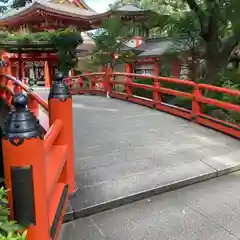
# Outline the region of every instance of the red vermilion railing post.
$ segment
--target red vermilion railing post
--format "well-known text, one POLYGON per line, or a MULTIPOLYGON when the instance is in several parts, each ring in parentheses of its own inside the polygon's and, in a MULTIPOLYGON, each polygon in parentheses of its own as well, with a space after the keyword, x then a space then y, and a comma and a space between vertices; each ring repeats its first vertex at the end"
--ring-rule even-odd
POLYGON ((56 140, 55 144, 60 145, 67 145, 68 149, 67 154, 67 161, 66 165, 67 169, 67 175, 66 177, 69 188, 72 193, 76 190, 75 186, 74 175, 74 153, 73 130, 73 119, 72 100, 71 96, 69 92, 68 87, 63 81, 64 76, 60 73, 57 73, 54 78, 54 83, 50 91, 48 99, 49 109, 49 124, 52 125, 56 119, 60 119, 63 124, 63 128, 60 133, 56 140))
POLYGON ((130 97, 134 96, 133 95, 131 83, 132 83, 132 77, 128 76, 127 75, 126 82, 126 94, 127 98, 130 97))
POLYGON ((96 76, 91 76, 90 79, 90 91, 93 90, 95 90, 97 85, 96 84, 96 80, 97 80, 96 76))
POLYGON ((104 84, 104 91, 107 97, 109 97, 109 94, 112 90, 112 82, 111 84, 112 76, 112 68, 108 67, 105 69, 104 84))
POLYGON ((153 96, 153 101, 154 105, 158 103, 161 103, 162 99, 161 97, 161 93, 158 91, 156 90, 160 90, 160 84, 158 79, 156 78, 154 78, 154 84, 153 84, 156 89, 155 91, 154 89, 153 96))
POLYGON ((198 115, 200 115, 202 111, 201 108, 201 103, 198 102, 198 98, 202 96, 202 93, 198 86, 198 84, 196 84, 194 88, 192 103, 192 118, 195 119, 196 119, 198 115))
POLYGON ((49 239, 49 229, 46 185, 46 165, 44 151, 43 133, 41 132, 39 123, 32 113, 26 109, 27 101, 27 96, 22 94, 14 95, 13 104, 15 108, 11 113, 3 129, 4 134, 2 142, 4 166, 4 171, 6 188, 9 189, 8 193, 9 207, 11 211, 11 217, 21 225, 28 229, 27 238, 29 240, 38 240, 49 239))
POLYGON ((155 90, 154 89, 153 96, 153 102, 155 106, 157 103, 161 103, 162 100, 161 95, 159 91, 155 91, 157 90, 160 90, 160 83, 158 78, 157 78, 159 75, 160 70, 160 66, 159 59, 155 59, 154 63, 153 64, 153 74, 155 78, 154 77, 154 81, 153 86, 157 89, 155 90))

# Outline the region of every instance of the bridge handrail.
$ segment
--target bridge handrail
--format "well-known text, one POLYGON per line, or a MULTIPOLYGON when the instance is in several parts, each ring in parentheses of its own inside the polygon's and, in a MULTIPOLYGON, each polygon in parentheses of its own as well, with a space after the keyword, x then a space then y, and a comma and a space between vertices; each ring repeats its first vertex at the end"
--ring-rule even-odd
MULTIPOLYGON (((19 86, 23 90, 27 93, 28 93, 30 97, 31 97, 35 100, 47 111, 48 111, 48 104, 46 100, 45 100, 40 96, 30 87, 15 77, 8 74, 1 74, 0 72, 0 77, 5 77, 10 80, 15 84, 19 86)), ((7 85, 5 82, 5 86, 7 85)))
POLYGON ((60 133, 63 127, 63 123, 62 120, 58 119, 54 121, 54 122, 51 126, 47 132, 44 137, 44 149, 47 154, 51 149, 60 133))
POLYGON ((196 82, 189 80, 185 80, 174 78, 151 75, 146 75, 131 73, 114 72, 110 69, 108 69, 103 73, 87 73, 67 78, 66 81, 69 84, 72 94, 82 94, 87 93, 104 95, 108 95, 115 98, 132 102, 154 108, 161 111, 164 111, 177 116, 182 117, 195 122, 215 129, 236 137, 240 139, 240 128, 239 124, 219 119, 207 114, 202 111, 202 105, 209 105, 226 110, 234 111, 240 113, 240 106, 232 102, 219 100, 207 95, 202 94, 204 93, 214 92, 226 94, 232 97, 240 97, 240 91, 196 82), (174 105, 164 102, 164 94, 170 95, 178 97, 182 97, 191 101, 192 108, 190 109, 174 105), (132 87, 152 91, 152 98, 146 98, 135 95, 134 94, 132 87), (171 83, 177 86, 183 85, 191 89, 185 91, 181 88, 172 89, 163 83, 171 83), (84 77, 89 78, 90 87, 84 88, 84 84, 81 79, 84 77), (139 78, 149 80, 151 84, 137 83, 134 80, 139 78), (120 92, 112 88, 117 85, 123 85, 126 89, 120 92), (124 79, 118 79, 121 75, 124 79), (102 84, 97 87, 96 83, 102 84), (78 88, 75 87, 76 83, 78 88))
POLYGON ((73 76, 74 78, 76 77, 80 77, 95 76, 101 76, 105 75, 105 72, 93 72, 91 73, 86 73, 75 76, 73 76))
POLYGON ((216 92, 228 94, 234 96, 240 96, 240 91, 238 90, 237 90, 226 88, 216 86, 207 84, 197 84, 197 86, 201 89, 205 89, 210 91, 214 91, 216 92))
MULTIPOLYGON (((50 128, 46 132, 44 138, 37 126, 37 120, 35 124, 30 123, 35 134, 34 137, 28 137, 27 133, 24 133, 24 128, 20 131, 19 135, 15 135, 13 140, 9 137, 3 138, 3 148, 5 171, 6 187, 12 190, 8 192, 9 205, 11 212, 11 217, 15 219, 19 224, 24 224, 28 230, 28 239, 40 240, 45 239, 55 239, 59 232, 63 217, 67 207, 67 203, 71 192, 75 191, 74 176, 73 135, 72 118, 72 100, 67 91, 67 93, 64 101, 58 98, 58 86, 61 90, 61 83, 63 79, 60 77, 52 89, 50 97, 47 102, 30 87, 15 77, 4 73, 0 73, 0 87, 3 87, 1 97, 10 105, 12 102, 12 97, 16 94, 26 92, 29 100, 28 105, 28 109, 33 110, 31 105, 34 101, 35 106, 42 106, 42 108, 50 113, 48 119, 50 128), (29 178, 25 182, 24 186, 17 187, 26 194, 21 196, 22 192, 17 191, 14 187, 19 181, 19 176, 24 180, 24 172, 28 171, 29 178), (10 171, 16 166, 18 166, 18 176, 14 178, 10 171), (18 138, 23 140, 19 142, 19 145, 9 144, 14 142, 18 138), (26 166, 30 168, 26 171, 26 166), (28 214, 22 213, 27 212, 28 214)), ((25 110, 21 113, 22 108, 18 111, 14 111, 14 114, 20 114, 29 116, 25 110)), ((17 99, 21 99, 17 95, 12 104, 16 104, 17 99)), ((29 124, 27 116, 24 120, 26 126, 29 124)), ((39 116, 33 111, 35 118, 39 116)), ((34 116, 30 121, 34 122, 34 116)), ((15 124, 6 124, 6 127, 11 125, 15 124)))

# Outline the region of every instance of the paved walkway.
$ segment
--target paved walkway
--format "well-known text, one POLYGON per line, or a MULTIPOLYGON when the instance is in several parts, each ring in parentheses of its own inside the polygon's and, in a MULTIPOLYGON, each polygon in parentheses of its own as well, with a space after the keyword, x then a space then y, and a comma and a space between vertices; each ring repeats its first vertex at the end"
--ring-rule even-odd
POLYGON ((131 204, 94 215, 90 217, 80 219, 64 225, 62 239, 75 240, 240 240, 240 189, 239 185, 240 181, 240 172, 227 176, 223 176, 215 179, 163 194, 131 204))
MULTIPOLYGON (((240 168, 240 142, 230 137, 171 115, 123 101, 95 96, 73 96, 74 118, 75 156, 76 183, 79 190, 72 200, 72 205, 76 217, 85 216, 102 210, 150 196, 199 181, 211 178, 236 170, 240 168)), ((46 97, 46 92, 39 90, 40 94, 46 97)))

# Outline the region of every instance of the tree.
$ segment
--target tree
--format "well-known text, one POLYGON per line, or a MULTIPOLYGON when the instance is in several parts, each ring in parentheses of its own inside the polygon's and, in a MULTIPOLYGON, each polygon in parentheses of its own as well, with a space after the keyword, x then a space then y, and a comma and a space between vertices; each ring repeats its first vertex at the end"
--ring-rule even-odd
POLYGON ((91 63, 95 65, 105 65, 110 64, 112 68, 117 63, 125 62, 135 56, 133 51, 121 51, 125 46, 126 42, 131 38, 131 34, 129 34, 129 29, 131 28, 131 24, 129 23, 126 25, 122 23, 120 17, 114 17, 103 22, 102 29, 97 30, 95 33, 90 35, 94 41, 96 46, 91 58, 91 63))
POLYGON ((0 0, 0 13, 4 13, 7 9, 8 4, 8 0, 0 0))
POLYGON ((193 35, 199 40, 203 40, 203 55, 206 65, 206 72, 205 81, 211 84, 217 83, 219 79, 219 73, 227 67, 230 54, 239 43, 240 39, 240 20, 237 13, 240 11, 240 0, 183 0, 179 1, 175 0, 120 0, 118 4, 131 3, 138 4, 139 7, 153 9, 159 13, 166 12, 171 15, 171 21, 167 22, 164 27, 160 26, 156 34, 166 33, 166 35, 171 35, 174 31, 175 35, 179 34, 179 36, 185 35, 189 41, 191 40, 193 35))
MULTIPOLYGON (((184 0, 188 5, 190 9, 194 14, 196 18, 196 23, 199 27, 199 36, 203 39, 205 47, 204 56, 206 63, 206 74, 205 81, 210 84, 216 84, 219 79, 218 74, 227 67, 230 54, 239 43, 240 39, 240 21, 237 15, 240 10, 240 0, 205 0, 198 3, 197 0, 184 0)), ((186 25, 186 30, 188 27, 186 25)))
POLYGON ((180 1, 172 0, 119 0, 112 4, 110 5, 110 9, 116 9, 121 7, 127 4, 131 4, 134 5, 140 9, 151 10, 158 14, 152 14, 149 19, 145 22, 145 26, 149 28, 150 32, 149 31, 150 36, 160 36, 158 35, 164 36, 162 35, 167 36, 166 25, 166 21, 168 17, 169 16, 174 13, 181 12, 184 7, 186 7, 186 4, 184 4, 180 1))
POLYGON ((14 8, 24 7, 27 3, 31 3, 33 1, 31 0, 14 0, 11 7, 14 8))
POLYGON ((11 8, 17 8, 25 6, 27 3, 31 3, 33 1, 31 0, 14 0, 13 2, 8 0, 0 0, 0 13, 2 13, 2 14, 7 10, 11 8))

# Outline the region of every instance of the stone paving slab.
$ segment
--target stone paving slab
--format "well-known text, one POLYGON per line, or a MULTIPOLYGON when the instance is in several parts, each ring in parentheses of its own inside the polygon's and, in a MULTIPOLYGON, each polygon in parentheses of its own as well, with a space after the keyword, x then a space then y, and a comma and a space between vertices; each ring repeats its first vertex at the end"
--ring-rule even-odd
MULTIPOLYGON (((107 204, 112 201, 121 201, 127 197, 141 194, 146 191, 146 197, 152 194, 155 188, 155 194, 168 190, 217 176, 223 170, 227 169, 224 173, 238 169, 240 161, 239 154, 239 141, 217 132, 176 117, 137 105, 124 102, 118 100, 99 97, 85 96, 76 96, 74 100, 74 114, 75 138, 80 140, 75 141, 76 171, 76 181, 79 188, 78 194, 71 202, 76 211, 102 204, 107 204)), ((82 216, 80 211, 79 216, 82 216)))
POLYGON ((224 176, 166 193, 110 210, 64 224, 61 239, 78 240, 148 240, 236 240, 240 240, 240 231, 239 227, 240 223, 240 190, 239 186, 240 178, 240 172, 224 176))
MULTIPOLYGON (((141 106, 113 99, 95 96, 73 96, 74 118, 75 160, 75 177, 78 190, 75 198, 71 201, 75 216, 80 217, 119 205, 131 202, 176 188, 238 170, 240 165, 239 141, 223 134, 195 124, 177 117, 141 106)), ((46 98, 46 90, 39 93, 46 98)))

